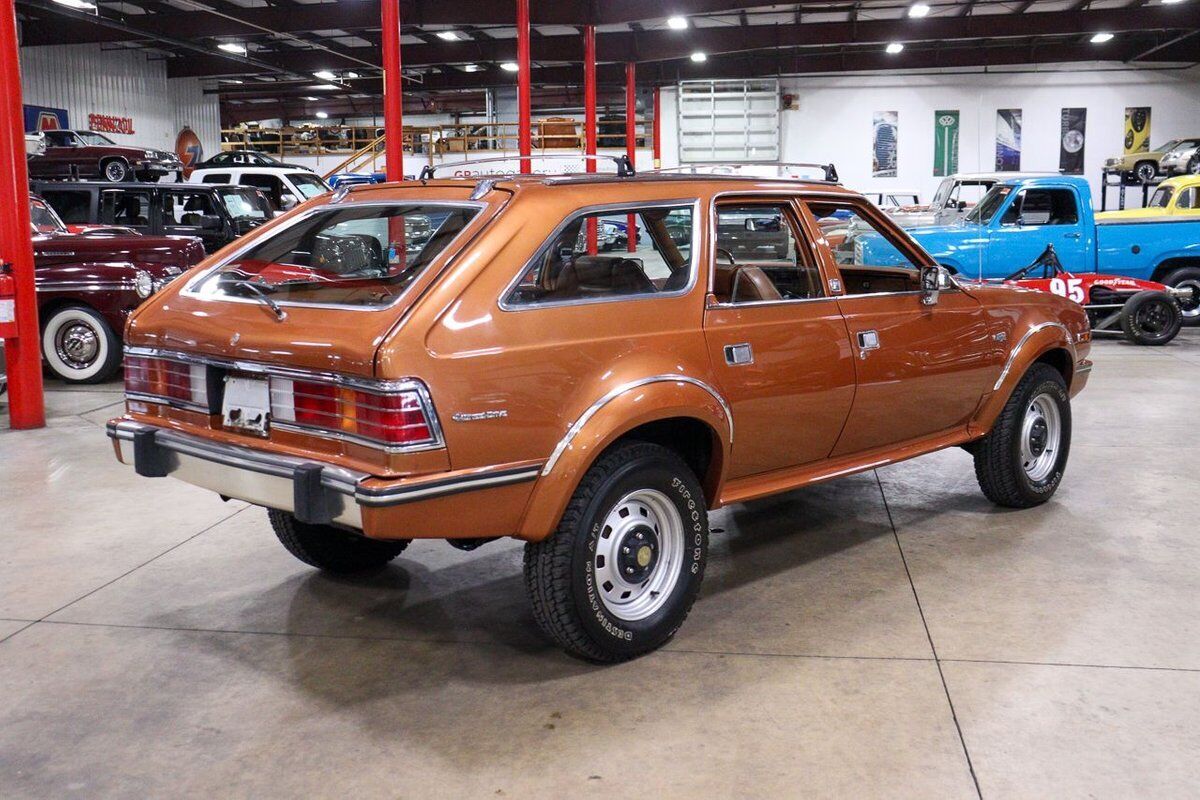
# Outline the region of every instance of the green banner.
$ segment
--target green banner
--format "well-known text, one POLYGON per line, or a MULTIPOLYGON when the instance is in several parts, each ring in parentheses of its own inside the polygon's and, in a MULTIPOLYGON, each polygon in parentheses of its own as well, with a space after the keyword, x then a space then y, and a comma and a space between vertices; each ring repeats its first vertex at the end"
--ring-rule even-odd
POLYGON ((958 170, 959 132, 960 110, 935 110, 934 160, 933 175, 938 177, 955 174, 958 170))

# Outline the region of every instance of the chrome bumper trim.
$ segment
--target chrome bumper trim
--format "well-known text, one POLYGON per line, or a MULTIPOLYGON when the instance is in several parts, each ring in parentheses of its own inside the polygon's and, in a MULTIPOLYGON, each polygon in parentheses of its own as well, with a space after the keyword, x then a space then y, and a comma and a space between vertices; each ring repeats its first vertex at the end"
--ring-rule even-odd
POLYGON ((140 474, 154 477, 168 475, 246 502, 298 513, 297 507, 324 509, 325 520, 361 527, 361 507, 384 507, 535 480, 542 466, 486 468, 456 477, 405 481, 393 486, 379 487, 363 486, 362 482, 374 476, 367 473, 292 456, 270 453, 244 446, 225 444, 143 423, 126 420, 108 423, 107 435, 119 443, 123 462, 133 465, 140 474), (303 498, 299 495, 314 490, 311 476, 315 472, 321 497, 303 498), (140 434, 149 442, 140 448, 135 444, 140 434), (213 470, 212 465, 231 468, 227 470, 213 470), (137 463, 140 457, 148 463, 137 463))

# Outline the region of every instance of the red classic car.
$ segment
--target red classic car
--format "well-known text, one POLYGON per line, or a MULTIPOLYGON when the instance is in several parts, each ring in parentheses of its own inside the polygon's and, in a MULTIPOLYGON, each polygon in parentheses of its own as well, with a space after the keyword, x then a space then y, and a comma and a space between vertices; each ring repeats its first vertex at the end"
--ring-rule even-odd
POLYGON ((1045 251, 1031 264, 1004 278, 1000 282, 1058 295, 1082 304, 1094 331, 1121 331, 1128 340, 1138 345, 1164 345, 1176 337, 1182 327, 1182 311, 1191 311, 1200 305, 1200 295, 1195 287, 1171 287, 1152 281, 1099 273, 1070 273, 1063 268, 1052 245, 1048 245, 1045 251))
POLYGON ((117 144, 103 135, 92 131, 44 130, 45 148, 41 154, 30 156, 28 160, 29 178, 36 179, 73 178, 78 179, 98 178, 113 182, 156 179, 173 172, 181 175, 183 166, 177 155, 171 152, 117 144))
POLYGON ((122 359, 121 335, 127 316, 145 299, 205 256, 201 241, 194 237, 145 236, 131 232, 72 234, 40 196, 31 198, 32 239, 44 359, 54 375, 70 383, 98 383, 112 376, 122 359))

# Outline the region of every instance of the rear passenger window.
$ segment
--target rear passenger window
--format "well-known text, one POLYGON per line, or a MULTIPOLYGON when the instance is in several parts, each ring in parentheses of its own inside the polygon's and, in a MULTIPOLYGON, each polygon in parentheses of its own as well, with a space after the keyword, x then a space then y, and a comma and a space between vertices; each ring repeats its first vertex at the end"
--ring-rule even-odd
POLYGON ((118 190, 109 190, 102 193, 102 223, 136 228, 149 226, 151 199, 149 192, 118 190))
POLYGON ((87 191, 67 191, 50 190, 42 192, 42 196, 66 224, 85 224, 95 222, 90 218, 91 212, 91 193, 87 191))
POLYGON ((716 261, 714 270, 713 291, 718 301, 724 303, 742 303, 823 297, 823 285, 819 272, 799 243, 790 213, 780 204, 739 204, 717 206, 717 222, 716 261))
POLYGON ((593 213, 582 213, 569 219, 542 248, 504 299, 504 307, 513 307, 677 293, 691 286, 693 272, 692 257, 694 229, 694 209, 692 205, 641 207, 593 213))
POLYGON ((212 173, 203 175, 200 182, 207 184, 226 184, 230 182, 231 173, 212 173))

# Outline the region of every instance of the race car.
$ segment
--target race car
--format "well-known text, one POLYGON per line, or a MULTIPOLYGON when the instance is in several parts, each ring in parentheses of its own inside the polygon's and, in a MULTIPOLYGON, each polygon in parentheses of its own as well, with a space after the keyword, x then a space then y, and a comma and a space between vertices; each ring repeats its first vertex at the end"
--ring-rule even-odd
POLYGON ((1063 268, 1052 244, 1048 246, 1034 262, 998 281, 1066 297, 1085 306, 1093 331, 1121 331, 1128 340, 1136 344, 1154 346, 1167 344, 1180 332, 1184 311, 1191 311, 1200 306, 1200 294, 1195 287, 1170 287, 1153 281, 1096 273, 1070 273, 1063 268))

